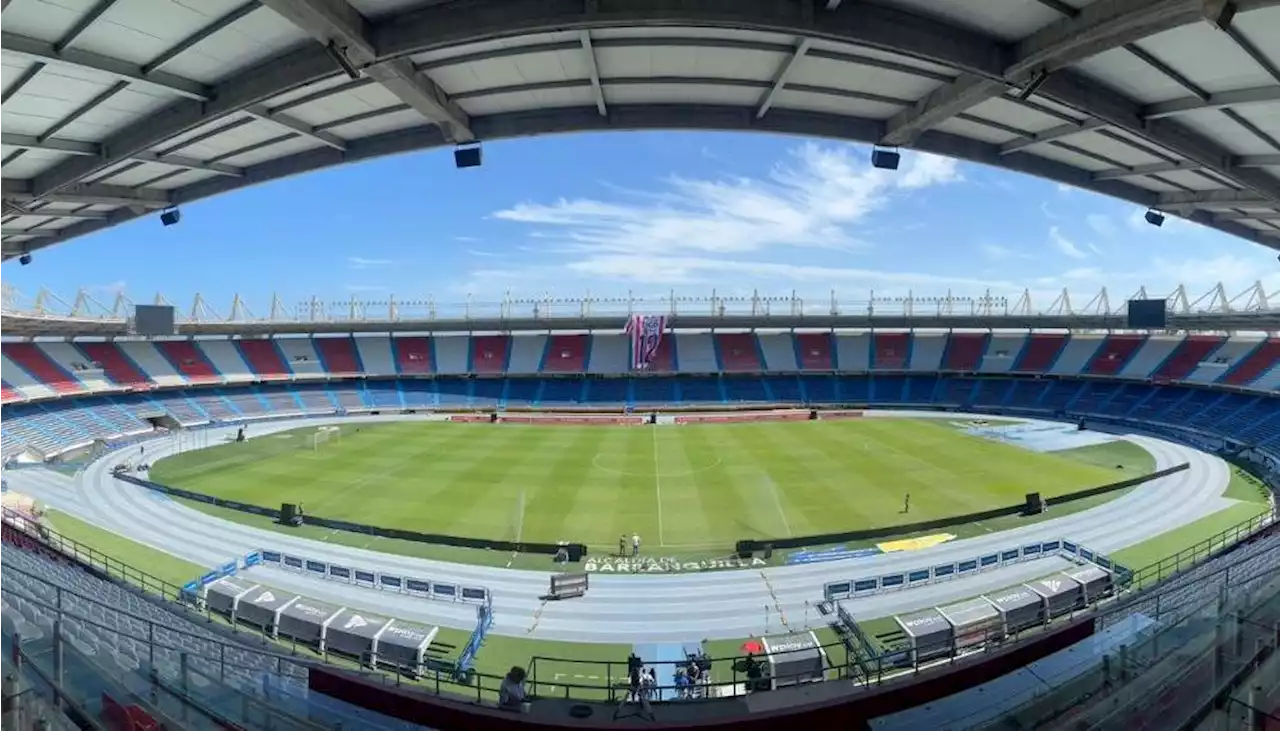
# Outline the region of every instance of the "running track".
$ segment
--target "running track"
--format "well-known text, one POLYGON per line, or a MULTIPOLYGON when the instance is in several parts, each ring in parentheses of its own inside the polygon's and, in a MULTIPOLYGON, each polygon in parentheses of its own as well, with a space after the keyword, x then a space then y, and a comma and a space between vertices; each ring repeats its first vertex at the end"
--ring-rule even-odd
MULTIPOLYGON (((742 638, 824 625, 816 610, 825 582, 876 575, 959 560, 1031 542, 1065 538, 1108 553, 1188 523, 1235 502, 1222 496, 1229 481, 1229 466, 1216 457, 1154 438, 1124 437, 1150 451, 1160 469, 1189 461, 1191 469, 1148 483, 1105 505, 1021 528, 953 542, 922 550, 827 563, 687 574, 592 575, 590 592, 581 599, 547 603, 539 599, 548 589, 550 573, 455 564, 394 555, 311 540, 233 523, 201 513, 153 492, 110 478, 111 466, 134 456, 131 447, 99 460, 74 478, 41 468, 8 471, 10 486, 51 506, 155 548, 205 566, 218 565, 263 547, 343 565, 378 569, 421 578, 489 587, 493 595, 496 634, 577 642, 650 643, 742 638)), ((474 606, 424 599, 316 579, 266 566, 247 571, 254 580, 335 604, 370 610, 405 620, 469 630, 474 627, 474 606)), ((841 603, 858 617, 879 617, 932 606, 1037 578, 1069 564, 1051 557, 903 591, 861 598, 841 603)), ((350 423, 353 417, 255 423, 252 436, 328 423, 350 423)), ((176 449, 170 437, 147 443, 147 458, 158 459, 176 449)), ((215 444, 234 434, 235 426, 212 429, 207 444, 215 444)), ((360 420, 403 420, 423 417, 387 416, 360 420)))

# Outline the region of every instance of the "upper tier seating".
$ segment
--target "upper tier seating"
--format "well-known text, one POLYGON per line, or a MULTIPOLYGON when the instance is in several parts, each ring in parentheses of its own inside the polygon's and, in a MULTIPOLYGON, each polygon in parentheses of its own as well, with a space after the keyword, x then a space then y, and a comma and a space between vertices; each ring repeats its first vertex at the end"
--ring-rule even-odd
POLYGON ((551 373, 585 373, 591 347, 591 335, 554 335, 547 338, 540 371, 551 373))
POLYGON ((1058 334, 1032 333, 1026 341, 1023 350, 1016 357, 1010 371, 1028 373, 1047 372, 1052 368, 1066 346, 1068 339, 1067 334, 1058 334))
POLYGON ((6 383, 0 383, 0 401, 6 403, 21 400, 23 396, 6 383))
MULTIPOLYGON (((622 334, 596 334, 591 337, 590 354, 587 364, 587 372, 595 374, 622 374, 630 372, 630 337, 622 334)), ((668 339, 669 335, 662 339, 668 339)))
POLYGON ((1084 372, 1093 375, 1115 376, 1121 372, 1129 361, 1142 346, 1146 340, 1146 336, 1136 335, 1110 335, 1105 338, 1088 362, 1084 372))
POLYGON ((910 356, 911 338, 910 333, 874 333, 872 337, 871 362, 870 368, 874 370, 902 370, 906 368, 910 356))
POLYGON ((113 390, 116 388, 105 375, 101 367, 87 358, 71 344, 66 342, 42 342, 36 344, 38 349, 55 365, 65 372, 70 374, 83 386, 84 390, 93 391, 113 390))
POLYGON ((758 343, 753 333, 734 333, 730 334, 715 334, 714 339, 717 360, 720 366, 718 370, 725 372, 740 372, 751 373, 763 370, 758 343))
POLYGON ((432 356, 432 343, 429 338, 421 337, 393 337, 391 340, 392 350, 395 355, 395 364, 396 372, 405 375, 412 375, 431 374, 434 369, 434 360, 432 356))
POLYGON ((365 375, 370 377, 391 376, 397 374, 397 370, 390 337, 383 335, 373 336, 354 336, 353 341, 356 348, 358 357, 363 367, 365 375))
POLYGON ((274 340, 268 339, 243 339, 236 342, 241 354, 246 362, 252 369, 258 379, 265 380, 287 379, 293 374, 274 340))
POLYGON ((945 350, 947 346, 948 338, 942 334, 914 334, 909 336, 907 347, 909 354, 907 369, 914 371, 921 371, 934 372, 941 369, 945 350))
POLYGON ((326 376, 320 357, 315 348, 310 337, 281 337, 274 340, 282 356, 295 378, 321 378, 326 376))
POLYGON ((797 333, 794 337, 796 360, 801 370, 810 371, 832 371, 837 368, 833 358, 833 336, 829 333, 797 333))
POLYGON ((81 342, 76 345, 91 361, 101 366, 107 378, 119 386, 130 388, 147 388, 153 385, 147 376, 116 344, 105 342, 81 342))
POLYGON ((470 372, 472 342, 470 337, 463 335, 433 337, 431 340, 432 350, 431 349, 432 365, 435 373, 441 374, 462 375, 470 372))
POLYGON ((991 334, 980 364, 979 370, 984 373, 1003 373, 1011 371, 1017 359, 1027 344, 1028 336, 1024 334, 1011 335, 1007 334, 991 334))
POLYGON ((758 348, 763 360, 763 369, 772 372, 795 372, 798 368, 796 338, 787 333, 775 333, 771 334, 757 334, 756 339, 759 344, 758 348))
POLYGON ((4 355, 33 379, 48 386, 60 394, 71 394, 80 393, 86 390, 83 384, 71 373, 56 363, 33 343, 9 343, 4 346, 4 355))
POLYGON ((313 339, 313 345, 321 360, 325 372, 332 375, 358 375, 364 372, 359 356, 352 338, 348 336, 334 338, 318 337, 313 339))
POLYGON ((1181 380, 1186 378, 1223 345, 1226 339, 1220 336, 1191 335, 1182 340, 1174 350, 1155 371, 1151 373, 1151 378, 1158 381, 1181 380))
POLYGON ((255 376, 252 370, 241 355, 234 342, 227 340, 205 340, 198 342, 199 349, 211 365, 225 380, 242 382, 255 380, 255 376))
POLYGON ((197 349, 193 341, 185 340, 161 341, 155 343, 157 348, 169 361, 174 367, 176 371, 192 383, 210 383, 220 381, 220 375, 209 362, 201 351, 197 349))
POLYGON ((981 333, 954 333, 949 337, 942 365, 942 370, 970 372, 978 370, 987 347, 989 336, 981 333))
POLYGON ((1229 385, 1243 386, 1248 385, 1268 371, 1277 367, 1277 363, 1280 359, 1280 338, 1269 338, 1256 346, 1252 352, 1229 369, 1219 382, 1229 385))
MULTIPOLYGON (((471 340, 471 355, 469 367, 469 371, 478 374, 500 374, 506 372, 511 355, 509 336, 473 336, 471 340)), ((525 370, 519 372, 532 373, 536 371, 536 362, 525 370)))
POLYGON ((712 335, 705 333, 678 333, 673 337, 669 334, 663 337, 660 343, 671 341, 679 360, 679 371, 687 373, 715 373, 721 371, 712 335))

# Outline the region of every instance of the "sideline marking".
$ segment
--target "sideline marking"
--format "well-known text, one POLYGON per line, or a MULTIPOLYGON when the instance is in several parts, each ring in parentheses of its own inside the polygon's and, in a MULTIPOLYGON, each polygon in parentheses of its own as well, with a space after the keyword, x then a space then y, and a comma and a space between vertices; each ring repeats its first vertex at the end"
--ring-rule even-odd
POLYGON ((661 479, 658 461, 658 444, 656 435, 658 426, 654 425, 650 425, 652 438, 655 487, 657 506, 657 513, 659 540, 658 544, 660 548, 665 546, 663 525, 661 487, 660 481, 661 479))
POLYGON ((794 537, 794 533, 790 525, 781 502, 779 492, 776 483, 770 478, 766 476, 765 480, 769 488, 787 533, 789 537, 794 537))

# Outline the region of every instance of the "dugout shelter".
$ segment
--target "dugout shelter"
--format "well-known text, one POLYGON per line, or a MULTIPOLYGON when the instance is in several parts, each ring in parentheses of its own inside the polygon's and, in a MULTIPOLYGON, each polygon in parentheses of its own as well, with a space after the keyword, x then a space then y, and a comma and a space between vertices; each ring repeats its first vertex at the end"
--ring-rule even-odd
POLYGON ((312 646, 322 653, 327 651, 327 635, 329 626, 346 608, 302 597, 283 608, 279 615, 277 629, 278 635, 282 635, 312 646))
POLYGON ((299 595, 265 586, 258 586, 242 597, 237 606, 235 615, 238 620, 253 625, 269 632, 275 637, 281 610, 299 599, 299 595))
POLYGON ((1002 635, 1000 613, 986 598, 978 597, 938 608, 938 612, 951 624, 956 649, 960 650, 984 644, 988 638, 1002 635))
POLYGON ((213 611, 232 617, 236 612, 241 600, 251 592, 261 587, 257 584, 232 577, 222 577, 202 587, 200 594, 208 608, 213 611))
POLYGON ((424 673, 428 649, 439 630, 437 626, 429 628, 411 624, 400 620, 392 620, 374 640, 373 655, 377 663, 404 671, 414 677, 419 677, 424 673))
POLYGON ((1065 574, 1057 574, 1052 576, 1030 582, 1025 585, 1042 598, 1045 618, 1053 618, 1085 607, 1085 598, 1083 586, 1078 582, 1065 574))
POLYGON ((998 627, 1003 635, 1014 634, 1022 630, 1042 623, 1045 617, 1043 597, 1024 585, 1004 589, 999 592, 985 597, 998 614, 998 627))
POLYGON ((329 650, 356 657, 371 664, 376 664, 376 651, 378 639, 391 622, 390 618, 369 612, 344 609, 329 624, 325 642, 329 650))
POLYGON ((1063 572, 1067 577, 1079 583, 1082 589, 1084 603, 1092 602, 1110 596, 1114 587, 1113 573, 1095 564, 1085 564, 1067 570, 1063 572))
POLYGON ((951 623, 936 609, 928 609, 906 615, 898 616, 894 618, 906 636, 908 653, 912 664, 917 664, 950 654, 955 635, 951 623))
POLYGON ((766 655, 765 668, 768 674, 769 687, 774 690, 784 687, 823 680, 826 663, 825 653, 815 634, 811 631, 760 638, 766 655))

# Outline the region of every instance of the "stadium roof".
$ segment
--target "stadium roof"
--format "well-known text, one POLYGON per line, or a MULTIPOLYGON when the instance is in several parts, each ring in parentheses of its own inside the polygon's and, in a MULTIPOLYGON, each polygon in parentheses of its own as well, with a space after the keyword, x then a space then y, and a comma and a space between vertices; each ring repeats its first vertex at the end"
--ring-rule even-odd
POLYGON ((470 141, 584 130, 709 129, 795 133, 914 148, 1025 172, 1167 211, 1280 250, 1280 0, 569 0, 57 0, 3 0, 2 250, 4 259, 219 192, 349 161, 470 141))

